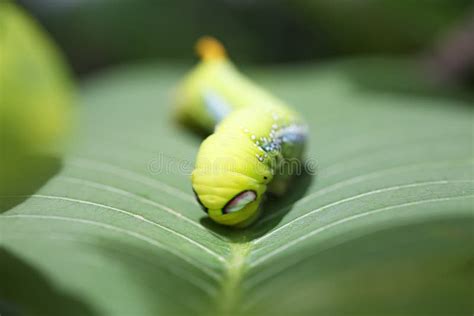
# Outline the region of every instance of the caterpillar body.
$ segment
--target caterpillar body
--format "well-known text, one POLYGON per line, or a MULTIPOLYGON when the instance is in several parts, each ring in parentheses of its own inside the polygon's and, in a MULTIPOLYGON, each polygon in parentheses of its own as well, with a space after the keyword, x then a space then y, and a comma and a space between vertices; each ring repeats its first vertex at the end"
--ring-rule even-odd
POLYGON ((261 204, 267 191, 279 195, 285 192, 292 177, 298 169, 304 150, 307 134, 307 126, 301 117, 282 102, 241 75, 227 58, 224 49, 219 42, 211 38, 203 38, 198 42, 197 49, 203 61, 190 73, 178 89, 177 110, 178 117, 182 122, 209 132, 215 130, 212 134, 204 140, 200 147, 192 177, 193 190, 199 203, 210 218, 221 224, 242 227, 249 225, 257 219, 262 210, 261 204))

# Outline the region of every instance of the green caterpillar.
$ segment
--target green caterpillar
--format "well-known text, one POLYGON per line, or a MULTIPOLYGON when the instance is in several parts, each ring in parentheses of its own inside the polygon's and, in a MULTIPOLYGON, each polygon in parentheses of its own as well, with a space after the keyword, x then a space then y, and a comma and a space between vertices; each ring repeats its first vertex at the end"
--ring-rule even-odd
POLYGON ((194 171, 192 173, 192 186, 198 202, 213 220, 221 224, 242 227, 249 225, 257 219, 262 210, 261 205, 266 191, 279 195, 284 193, 292 176, 296 173, 295 163, 300 164, 306 142, 307 128, 302 118, 283 103, 241 75, 227 58, 223 47, 216 39, 205 37, 198 42, 197 49, 202 59, 199 65, 186 77, 177 89, 177 116, 180 121, 208 132, 214 131, 200 146, 194 171))

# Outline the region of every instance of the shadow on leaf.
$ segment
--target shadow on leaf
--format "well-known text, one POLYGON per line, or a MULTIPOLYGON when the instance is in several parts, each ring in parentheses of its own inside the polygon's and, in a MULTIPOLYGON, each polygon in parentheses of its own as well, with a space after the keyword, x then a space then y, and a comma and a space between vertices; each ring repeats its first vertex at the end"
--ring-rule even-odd
POLYGON ((51 316, 74 315, 97 315, 92 309, 76 298, 57 289, 50 283, 46 276, 10 252, 5 249, 0 249, 0 315, 5 316, 34 315, 47 315, 51 316))
POLYGON ((249 227, 242 229, 220 225, 211 220, 208 216, 201 219, 201 224, 211 230, 235 242, 248 242, 263 235, 276 226, 293 207, 296 202, 304 196, 311 185, 315 176, 313 170, 309 170, 305 164, 303 164, 304 168, 301 175, 293 179, 290 185, 290 189, 282 196, 268 195, 262 206, 263 210, 261 217, 249 227))
POLYGON ((54 175, 61 169, 61 162, 59 158, 51 156, 41 155, 7 154, 0 158, 1 163, 0 166, 0 214, 21 203, 28 198, 28 196, 34 193, 40 188, 54 175))

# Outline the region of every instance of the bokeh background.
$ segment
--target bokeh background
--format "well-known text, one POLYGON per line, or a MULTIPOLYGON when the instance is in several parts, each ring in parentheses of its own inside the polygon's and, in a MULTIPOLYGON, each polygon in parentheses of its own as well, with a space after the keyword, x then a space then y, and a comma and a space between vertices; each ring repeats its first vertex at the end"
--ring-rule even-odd
POLYGON ((180 0, 20 0, 19 2, 38 18, 66 53, 76 72, 83 74, 111 65, 133 61, 154 60, 190 61, 194 58, 192 46, 196 39, 203 34, 214 35, 223 41, 234 59, 239 63, 265 64, 316 61, 359 55, 411 56, 429 61, 437 79, 465 83, 472 79, 474 52, 474 8, 471 0, 359 0, 241 0, 180 0))

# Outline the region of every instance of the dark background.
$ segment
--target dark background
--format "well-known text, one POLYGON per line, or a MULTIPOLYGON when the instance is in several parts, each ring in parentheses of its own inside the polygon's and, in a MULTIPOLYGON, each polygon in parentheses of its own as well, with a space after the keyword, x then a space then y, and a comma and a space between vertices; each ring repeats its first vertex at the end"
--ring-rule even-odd
POLYGON ((471 82, 474 56, 474 8, 470 0, 291 0, 120 0, 22 0, 18 2, 38 18, 66 53, 76 72, 82 74, 115 64, 146 60, 189 61, 195 59, 192 47, 197 38, 206 34, 213 35, 222 40, 237 63, 268 64, 313 61, 364 55, 407 56, 426 60, 440 79, 463 84, 471 82))

